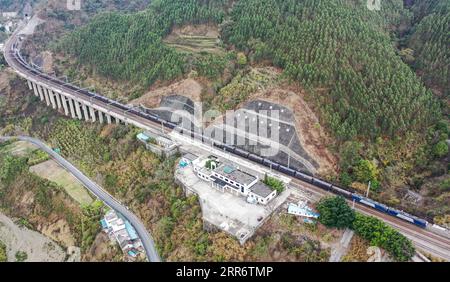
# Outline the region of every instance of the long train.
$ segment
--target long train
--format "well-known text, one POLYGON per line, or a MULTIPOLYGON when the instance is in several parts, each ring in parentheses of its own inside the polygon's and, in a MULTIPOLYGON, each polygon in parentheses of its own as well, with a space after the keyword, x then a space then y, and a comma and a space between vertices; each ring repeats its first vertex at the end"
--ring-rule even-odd
POLYGON ((382 204, 362 196, 354 192, 348 191, 330 183, 302 172, 272 161, 268 159, 233 146, 221 143, 204 135, 201 133, 183 128, 179 128, 177 124, 163 119, 156 114, 144 112, 99 95, 85 89, 81 89, 76 86, 56 78, 50 76, 30 66, 22 57, 15 47, 17 46, 14 44, 11 51, 12 54, 21 65, 37 76, 42 77, 57 84, 68 88, 78 93, 86 96, 90 99, 95 99, 114 107, 129 113, 154 122, 161 124, 165 127, 172 129, 176 129, 181 133, 188 133, 193 138, 212 144, 216 147, 244 158, 271 168, 325 190, 339 195, 392 216, 399 218, 422 228, 426 228, 429 223, 425 220, 382 204))

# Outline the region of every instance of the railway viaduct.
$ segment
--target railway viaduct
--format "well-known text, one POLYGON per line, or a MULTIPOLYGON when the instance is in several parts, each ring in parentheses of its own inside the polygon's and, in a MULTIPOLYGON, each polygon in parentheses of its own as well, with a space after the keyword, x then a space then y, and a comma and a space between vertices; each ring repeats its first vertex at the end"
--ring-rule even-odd
POLYGON ((80 88, 58 79, 47 75, 28 65, 19 53, 21 42, 19 34, 21 27, 14 33, 5 44, 4 52, 4 56, 8 64, 16 73, 27 81, 28 88, 43 102, 55 109, 64 112, 65 115, 73 118, 87 121, 104 123, 131 124, 139 128, 146 130, 151 130, 159 127, 153 122, 146 119, 132 112, 133 108, 122 104, 91 92, 86 96, 86 89, 80 88))

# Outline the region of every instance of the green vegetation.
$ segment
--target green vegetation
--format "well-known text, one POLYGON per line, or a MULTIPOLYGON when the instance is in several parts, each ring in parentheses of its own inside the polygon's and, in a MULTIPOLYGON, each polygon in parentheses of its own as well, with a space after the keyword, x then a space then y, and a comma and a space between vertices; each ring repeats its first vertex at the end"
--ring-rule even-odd
POLYGON ((225 68, 228 61, 226 56, 219 56, 211 54, 207 54, 203 56, 202 56, 197 59, 195 63, 195 67, 199 75, 202 76, 206 77, 210 79, 216 79, 221 76, 225 68))
POLYGON ((15 255, 16 261, 19 262, 24 262, 28 257, 27 253, 23 251, 17 251, 15 255))
POLYGON ((173 49, 163 44, 162 38, 169 33, 173 25, 187 23, 194 23, 219 22, 223 19, 222 1, 166 0, 153 2, 146 11, 134 14, 105 13, 95 17, 88 25, 72 33, 61 42, 58 49, 76 57, 80 64, 89 65, 93 71, 107 77, 118 80, 131 80, 136 83, 146 86, 150 85, 157 80, 171 80, 183 74, 184 70, 184 56, 178 53, 173 49))
POLYGON ((446 141, 444 140, 442 140, 435 144, 433 148, 433 153, 436 157, 441 158, 447 155, 449 151, 448 145, 446 141))
POLYGON ((417 25, 414 27, 413 32, 407 42, 408 47, 413 50, 412 64, 427 85, 431 88, 436 90, 448 98, 450 94, 450 54, 448 30, 450 25, 450 2, 446 1, 432 0, 420 1, 413 7, 416 18, 417 25))
POLYGON ((323 119, 341 141, 352 140, 356 137, 374 139, 379 136, 400 136, 410 131, 419 131, 425 129, 436 120, 439 108, 430 91, 427 91, 407 65, 398 57, 386 29, 392 23, 396 23, 402 21, 402 1, 390 1, 382 5, 383 13, 374 13, 368 10, 364 1, 324 1, 312 0, 299 2, 295 0, 238 1, 231 12, 231 21, 225 25, 222 32, 224 40, 241 48, 251 48, 255 38, 264 44, 274 64, 284 68, 287 75, 307 89, 315 103, 321 110, 323 119))
POLYGON ((3 183, 8 184, 12 182, 23 170, 27 168, 27 158, 19 157, 15 157, 9 154, 2 156, 0 164, 0 181, 5 182, 3 183))
POLYGON ((103 205, 102 201, 96 200, 92 204, 88 205, 82 205, 81 231, 82 235, 81 240, 81 247, 82 251, 86 251, 92 244, 96 236, 100 231, 101 227, 99 222, 103 215, 103 205))
POLYGON ((31 166, 36 165, 45 161, 49 159, 50 158, 48 154, 45 152, 41 150, 34 150, 29 157, 27 162, 29 166, 31 166))
POLYGON ((0 240, 0 262, 6 262, 7 260, 6 245, 2 242, 0 240))
POLYGON ((282 181, 275 178, 271 177, 266 174, 265 175, 263 182, 265 184, 271 188, 272 190, 276 190, 278 194, 279 194, 284 191, 285 187, 284 183, 282 181))
POLYGON ((336 197, 330 197, 322 199, 317 205, 317 209, 320 213, 319 220, 321 223, 328 227, 345 228, 351 227, 353 222, 355 218, 355 213, 347 204, 344 198, 340 196, 336 197))
POLYGON ((411 242, 411 241, 394 229, 378 219, 357 213, 353 224, 353 228, 358 235, 367 240, 373 245, 381 247, 390 253, 397 261, 408 261, 414 255, 415 251, 414 247, 411 242))
POLYGON ((227 110, 235 109, 238 105, 245 102, 251 94, 255 92, 259 89, 264 89, 268 85, 275 80, 275 75, 269 72, 262 71, 257 69, 251 69, 250 71, 242 70, 235 75, 230 83, 225 86, 219 90, 218 95, 214 98, 213 103, 214 106, 223 112, 227 110))
POLYGON ((343 197, 337 196, 334 197, 322 199, 317 206, 318 211, 320 212, 319 221, 325 225, 330 227, 345 228, 351 228, 360 236, 364 239, 370 242, 370 244, 384 249, 392 255, 397 261, 408 261, 414 254, 415 250, 410 240, 380 220, 376 218, 356 213, 348 206, 343 197))
POLYGON ((290 233, 284 233, 281 238, 281 245, 283 248, 288 250, 288 253, 294 255, 296 259, 305 262, 327 262, 329 258, 329 253, 320 247, 320 242, 312 240, 308 238, 305 239, 294 236, 290 233))

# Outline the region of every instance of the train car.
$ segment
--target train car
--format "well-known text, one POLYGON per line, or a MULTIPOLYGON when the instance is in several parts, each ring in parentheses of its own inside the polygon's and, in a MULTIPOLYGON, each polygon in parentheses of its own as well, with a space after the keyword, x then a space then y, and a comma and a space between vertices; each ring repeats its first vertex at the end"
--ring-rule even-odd
POLYGON ((315 178, 313 178, 313 184, 319 187, 328 191, 330 190, 332 185, 331 184, 319 179, 315 178))
POLYGON ((170 129, 174 129, 177 125, 175 123, 164 121, 163 124, 164 126, 170 128, 170 129))
POLYGON ((249 152, 246 151, 236 147, 234 151, 234 153, 242 157, 247 158, 248 158, 249 152))
POLYGON ((214 142, 214 146, 222 150, 224 147, 225 146, 221 143, 218 143, 214 142))
POLYGON ((356 193, 353 193, 351 197, 351 198, 357 202, 373 208, 383 212, 386 213, 388 212, 388 207, 382 204, 367 198, 360 195, 356 193))
POLYGON ((413 217, 414 223, 416 225, 420 227, 425 228, 427 227, 428 223, 427 221, 419 218, 413 217))
POLYGON ((253 161, 258 163, 262 163, 263 162, 263 158, 255 154, 251 153, 248 156, 249 159, 253 161))
POLYGON ((347 197, 345 198, 350 198, 352 197, 352 193, 348 191, 334 185, 332 185, 331 188, 331 190, 337 193, 342 196, 347 197))
POLYGON ((388 208, 387 213, 391 215, 402 219, 406 221, 416 225, 425 229, 428 224, 428 222, 424 220, 411 215, 402 211, 397 210, 393 208, 388 208))
POLYGON ((295 170, 292 169, 284 166, 282 165, 279 166, 279 171, 289 175, 291 176, 295 176, 295 170))
POLYGON ((236 147, 226 144, 223 145, 223 146, 227 152, 234 152, 235 148, 236 147))
POLYGON ((276 170, 278 170, 279 166, 279 164, 270 160, 266 158, 263 159, 263 164, 266 165, 266 166, 276 170))
POLYGON ((295 177, 301 180, 309 183, 313 183, 313 177, 310 176, 306 174, 302 173, 298 171, 295 172, 295 177))

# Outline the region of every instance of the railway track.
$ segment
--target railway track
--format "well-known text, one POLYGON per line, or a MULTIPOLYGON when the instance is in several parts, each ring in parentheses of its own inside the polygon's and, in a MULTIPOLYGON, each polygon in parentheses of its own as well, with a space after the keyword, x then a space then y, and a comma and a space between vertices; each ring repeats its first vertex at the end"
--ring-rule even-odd
MULTIPOLYGON (((48 88, 56 89, 60 92, 63 92, 85 102, 88 105, 100 107, 106 110, 110 114, 115 117, 120 116, 124 122, 129 122, 143 129, 156 129, 161 130, 163 123, 156 122, 143 117, 140 113, 132 110, 117 102, 109 100, 99 95, 93 97, 88 93, 83 93, 83 89, 60 81, 47 75, 38 73, 28 65, 21 61, 21 55, 17 55, 16 48, 10 48, 17 43, 16 31, 5 45, 5 58, 8 63, 18 74, 27 79, 32 80, 48 88)), ((450 261, 450 243, 445 237, 437 235, 425 229, 421 229, 416 226, 394 217, 355 203, 355 208, 363 213, 371 215, 381 219, 411 238, 415 242, 417 247, 424 246, 424 242, 429 244, 433 244, 436 250, 433 254, 450 261)), ((324 190, 311 184, 298 179, 289 175, 293 182, 304 187, 308 187, 308 191, 313 191, 316 195, 323 196, 331 193, 324 190)), ((318 183, 328 184, 324 181, 317 179, 318 183)), ((200 139, 206 138, 201 135, 200 139)), ((280 171, 283 175, 287 174, 280 171)))
MULTIPOLYGON (((360 204, 356 203, 354 204, 355 210, 367 215, 373 216, 382 220, 387 224, 391 226, 410 239, 417 248, 433 255, 450 261, 450 239, 433 233, 429 231, 410 224, 402 220, 360 204)), ((323 190, 308 183, 295 179, 293 179, 290 185, 296 188, 305 190, 317 196, 322 197, 330 195, 334 195, 333 193, 323 190)), ((349 204, 353 205, 352 201, 346 199, 349 204)))

